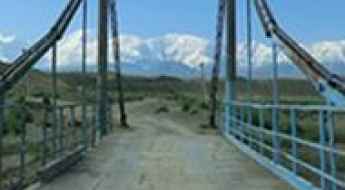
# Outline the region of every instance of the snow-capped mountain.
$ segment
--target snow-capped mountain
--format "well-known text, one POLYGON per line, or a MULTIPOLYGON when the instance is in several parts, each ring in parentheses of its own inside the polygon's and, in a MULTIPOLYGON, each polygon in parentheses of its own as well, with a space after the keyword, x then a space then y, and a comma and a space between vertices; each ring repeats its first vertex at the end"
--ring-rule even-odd
MULTIPOLYGON (((208 40, 200 37, 188 34, 168 34, 163 36, 148 38, 144 38, 134 35, 124 35, 120 36, 122 67, 124 72, 128 74, 143 75, 171 75, 183 77, 189 77, 197 75, 200 71, 199 65, 202 63, 206 64, 207 72, 210 73, 212 66, 214 44, 208 40)), ((343 75, 342 71, 345 69, 345 39, 338 41, 327 41, 319 42, 305 46, 311 54, 315 56, 320 62, 333 71, 343 75)), ((58 66, 59 70, 70 71, 80 70, 81 66, 81 45, 82 31, 76 31, 67 35, 59 42, 58 53, 58 66)), ((272 68, 271 59, 271 49, 269 45, 263 43, 255 42, 253 49, 253 58, 254 74, 259 77, 270 77, 272 68)), ((14 36, 8 36, 0 34, 0 59, 5 60, 9 60, 13 59, 22 51, 23 45, 16 40, 14 36)), ((282 76, 291 77, 301 76, 301 74, 289 61, 281 52, 279 57, 280 63, 280 72, 282 76)), ((96 70, 97 50, 97 41, 96 37, 90 35, 88 42, 88 56, 87 58, 89 70, 96 70)), ((246 43, 239 43, 238 46, 239 73, 243 75, 246 73, 246 43)), ((50 66, 51 55, 48 53, 37 66, 40 69, 49 70, 50 66)), ((110 48, 109 53, 109 57, 112 61, 112 52, 110 48)), ((224 73, 224 67, 221 72, 224 73)))
MULTIPOLYGON (((211 64, 213 60, 209 57, 211 48, 207 40, 199 37, 185 34, 166 34, 168 35, 154 38, 142 38, 132 35, 124 35, 120 37, 122 67, 124 72, 129 74, 148 75, 173 75, 183 77, 194 76, 198 71, 200 63, 211 64)), ((80 30, 65 37, 59 44, 59 51, 58 55, 59 59, 59 68, 65 70, 73 70, 80 69, 81 55, 81 43, 82 34, 80 30)), ((88 64, 90 70, 96 70, 97 50, 97 39, 93 37, 88 40, 88 64)), ((40 69, 49 69, 49 62, 40 64, 40 69)), ((110 48, 109 55, 109 59, 113 60, 112 52, 110 48)), ((45 59, 50 61, 50 55, 47 55, 45 59)), ((108 45, 111 45, 110 40, 108 45)))

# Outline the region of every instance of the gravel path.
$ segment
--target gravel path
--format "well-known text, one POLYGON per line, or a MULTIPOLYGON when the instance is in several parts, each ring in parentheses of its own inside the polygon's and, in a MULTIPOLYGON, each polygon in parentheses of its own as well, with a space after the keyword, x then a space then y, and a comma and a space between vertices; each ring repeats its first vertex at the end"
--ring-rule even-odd
POLYGON ((127 131, 117 130, 114 135, 108 137, 101 143, 97 149, 90 153, 89 157, 69 172, 48 184, 32 189, 47 190, 59 190, 63 189, 70 190, 162 190, 227 190, 231 189, 248 190, 252 189, 259 190, 277 190, 292 189, 286 184, 279 180, 236 149, 217 134, 202 134, 198 132, 198 124, 205 116, 201 114, 191 117, 195 119, 186 119, 185 126, 181 125, 184 114, 179 112, 178 105, 174 110, 174 104, 166 103, 171 110, 167 113, 155 114, 159 100, 147 100, 143 102, 137 102, 129 104, 130 122, 134 129, 127 131))

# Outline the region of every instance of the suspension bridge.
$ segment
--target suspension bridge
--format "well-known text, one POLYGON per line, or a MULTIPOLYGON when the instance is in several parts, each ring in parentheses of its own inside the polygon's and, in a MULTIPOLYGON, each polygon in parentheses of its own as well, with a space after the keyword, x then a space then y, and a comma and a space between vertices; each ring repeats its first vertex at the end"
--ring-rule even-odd
POLYGON ((45 35, 8 65, 0 78, 0 131, 4 131, 10 124, 8 115, 16 109, 16 126, 21 132, 14 140, 0 132, 0 189, 136 189, 316 189, 345 189, 344 146, 337 137, 338 132, 343 126, 345 99, 345 82, 343 78, 331 72, 309 53, 280 26, 266 0, 246 0, 247 61, 248 65, 247 88, 247 101, 238 98, 237 90, 237 11, 236 0, 219 0, 213 73, 211 81, 209 125, 220 130, 218 134, 207 136, 193 132, 201 119, 179 120, 180 114, 157 116, 152 113, 160 103, 154 99, 124 104, 123 84, 121 78, 119 27, 116 0, 99 0, 98 45, 97 100, 91 105, 86 98, 86 82, 81 83, 81 102, 58 102, 57 70, 59 41, 64 38, 67 29, 80 10, 82 15, 82 51, 81 75, 87 77, 87 52, 88 0, 66 0, 67 4, 55 23, 45 35), (8 100, 7 94, 21 82, 44 55, 51 52, 52 99, 44 99, 42 104, 34 108, 40 119, 31 119, 28 113, 33 107, 23 104, 17 104, 8 100), (279 98, 278 70, 280 53, 284 54, 304 75, 315 89, 325 100, 325 105, 299 105, 281 104, 279 98), (253 80, 253 12, 257 15, 267 39, 272 45, 273 87, 272 102, 255 102, 253 80), (110 67, 108 57, 108 40, 109 22, 110 26, 116 79, 119 94, 117 104, 110 103, 108 91, 110 67), (222 58, 226 58, 225 92, 224 101, 217 101, 217 95, 219 88, 219 76, 222 58), (308 124, 308 131, 318 131, 311 137, 302 133, 302 128, 308 124), (119 114, 121 129, 114 128, 117 116, 119 114), (34 125, 40 125, 39 129, 32 130, 34 125))

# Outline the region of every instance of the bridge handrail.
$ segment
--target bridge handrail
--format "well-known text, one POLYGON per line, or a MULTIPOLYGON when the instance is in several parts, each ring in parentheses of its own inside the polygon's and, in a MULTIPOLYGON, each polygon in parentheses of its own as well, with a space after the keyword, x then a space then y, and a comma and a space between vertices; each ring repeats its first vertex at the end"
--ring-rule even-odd
POLYGON ((276 135, 281 138, 295 142, 299 144, 302 144, 314 149, 318 150, 322 150, 330 153, 334 153, 339 155, 340 156, 345 156, 345 151, 341 151, 334 148, 331 148, 327 146, 321 145, 317 143, 308 141, 301 138, 295 137, 281 133, 274 134, 271 130, 268 130, 263 128, 259 128, 258 126, 251 124, 249 124, 238 119, 232 118, 232 121, 236 122, 241 125, 244 126, 242 125, 249 127, 247 128, 256 132, 263 133, 264 133, 267 135, 276 135))
POLYGON ((285 168, 285 173, 280 176, 299 189, 314 189, 318 189, 318 184, 301 172, 305 170, 311 175, 319 178, 322 183, 321 188, 328 186, 345 188, 345 182, 343 178, 339 176, 343 169, 338 173, 337 160, 345 159, 345 151, 335 139, 341 120, 345 114, 345 108, 339 108, 330 106, 296 105, 279 105, 251 103, 236 101, 232 101, 223 103, 230 110, 232 110, 230 115, 225 115, 226 123, 224 130, 225 136, 245 152, 249 149, 254 152, 251 156, 266 167, 274 172, 281 172, 280 168, 285 168), (310 126, 309 130, 314 130, 313 136, 306 136, 299 132, 304 123, 309 121, 310 126), (312 162, 311 158, 303 156, 302 154, 314 155, 320 161, 312 162), (275 122, 274 116, 285 117, 275 122))
MULTIPOLYGON (((344 187, 345 187, 345 183, 326 173, 323 173, 319 168, 315 167, 308 163, 300 159, 296 158, 292 155, 288 153, 284 152, 280 152, 281 155, 288 159, 292 162, 294 162, 310 170, 316 174, 320 176, 322 176, 331 181, 339 186, 344 187)), ((232 131, 232 133, 236 135, 246 139, 247 140, 255 143, 262 148, 271 152, 275 152, 273 148, 266 144, 249 137, 240 132, 236 131, 232 131)), ((331 150, 327 152, 336 153, 342 156, 344 152, 339 152, 335 150, 331 150)), ((316 143, 312 143, 308 142, 304 143, 299 143, 297 140, 297 143, 307 145, 313 144, 317 145, 316 143)), ((238 122, 238 120, 233 120, 233 122, 236 122, 240 124, 244 124, 249 125, 243 122, 238 122)), ((258 128, 254 128, 253 126, 249 127, 248 128, 248 129, 253 130, 258 130, 258 128)), ((327 151, 328 147, 324 147, 319 149, 327 151)), ((273 135, 272 132, 268 133, 268 130, 264 130, 270 135, 273 135)), ((312 147, 315 148, 315 147, 316 146, 312 147)))
POLYGON ((345 108, 339 107, 330 106, 326 105, 298 105, 280 104, 278 105, 268 104, 250 103, 237 101, 233 101, 231 102, 224 102, 225 105, 229 105, 247 107, 261 109, 274 109, 285 110, 308 111, 319 111, 319 110, 335 112, 345 112, 345 108))

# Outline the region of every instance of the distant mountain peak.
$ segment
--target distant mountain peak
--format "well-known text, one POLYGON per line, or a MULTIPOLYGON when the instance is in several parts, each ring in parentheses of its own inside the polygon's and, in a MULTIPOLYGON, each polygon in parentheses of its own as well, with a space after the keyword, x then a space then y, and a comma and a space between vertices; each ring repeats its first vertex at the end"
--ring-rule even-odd
MULTIPOLYGON (((212 41, 204 38, 189 34, 172 33, 156 37, 144 38, 136 35, 126 34, 120 36, 121 48, 121 58, 123 70, 129 74, 148 75, 192 76, 196 74, 200 74, 199 66, 201 63, 206 64, 206 71, 209 75, 212 68, 214 45, 212 41)), ((324 65, 332 71, 340 74, 345 68, 345 40, 339 40, 335 41, 324 41, 318 42, 308 45, 302 45, 324 65)), ((59 43, 58 54, 58 70, 71 71, 81 70, 81 51, 82 31, 78 30, 65 35, 59 43)), ((272 51, 270 45, 259 42, 253 42, 253 57, 254 75, 258 77, 270 77, 272 69, 272 51)), ((0 60, 8 62, 14 59, 21 53, 23 48, 28 48, 27 44, 24 45, 12 35, 4 35, 0 33, 0 60)), ((88 69, 96 71, 97 63, 97 39, 91 31, 88 40, 87 59, 88 69)), ((281 52, 279 58, 280 66, 279 70, 282 76, 288 76, 292 77, 301 76, 301 74, 289 61, 281 52)), ((240 75, 245 75, 247 72, 246 43, 242 42, 238 44, 238 67, 240 75)), ((45 70, 50 70, 51 56, 49 52, 36 67, 45 70)), ((222 72, 224 75, 224 68, 225 58, 222 61, 222 72)), ((113 60, 112 53, 109 53, 109 60, 113 60)), ((109 43, 111 46, 111 39, 109 43)))
POLYGON ((211 63, 211 59, 208 54, 209 46, 209 42, 205 39, 190 35, 186 34, 168 34, 160 37, 143 39, 136 36, 130 35, 125 35, 120 37, 121 43, 121 53, 124 62, 138 62, 143 61, 148 62, 150 61, 155 62, 159 61, 164 62, 174 62, 183 64, 187 65, 191 67, 196 67, 202 63, 208 64, 211 63))

